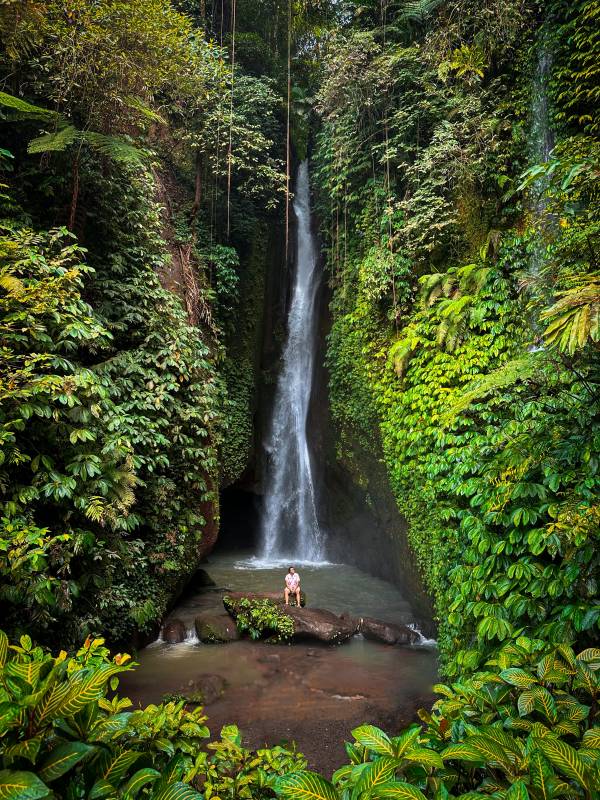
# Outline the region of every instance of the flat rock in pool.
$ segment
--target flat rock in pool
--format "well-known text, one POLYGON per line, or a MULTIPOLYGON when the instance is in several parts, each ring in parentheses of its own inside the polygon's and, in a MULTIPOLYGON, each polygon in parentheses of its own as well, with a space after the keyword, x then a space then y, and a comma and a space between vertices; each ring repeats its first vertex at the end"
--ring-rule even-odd
POLYGON ((198 637, 203 643, 222 643, 232 641, 239 639, 239 633, 236 624, 224 610, 223 612, 204 612, 195 617, 195 626, 198 637))
POLYGON ((359 631, 368 639, 382 642, 389 645, 402 644, 413 644, 419 639, 418 635, 410 628, 406 626, 382 621, 367 617, 363 617, 360 622, 359 631))
POLYGON ((294 639, 314 639, 327 643, 338 644, 352 637, 356 631, 356 625, 350 619, 337 616, 332 612, 324 609, 302 608, 291 606, 284 606, 283 611, 294 620, 294 639))
POLYGON ((170 644, 180 643, 186 640, 187 632, 185 623, 181 620, 177 619, 170 619, 165 622, 162 631, 162 639, 166 642, 170 644))
MULTIPOLYGON (((284 596, 283 591, 277 592, 250 592, 230 591, 224 596, 234 602, 243 599, 254 600, 267 599, 279 605, 284 605, 284 596)), ((301 606, 305 607, 306 601, 306 597, 303 591, 301 593, 301 606)))

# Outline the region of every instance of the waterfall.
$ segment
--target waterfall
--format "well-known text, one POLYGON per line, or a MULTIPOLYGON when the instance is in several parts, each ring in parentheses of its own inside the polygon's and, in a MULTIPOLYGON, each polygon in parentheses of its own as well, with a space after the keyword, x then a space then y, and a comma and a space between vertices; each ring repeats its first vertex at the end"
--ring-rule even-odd
POLYGON ((308 163, 303 161, 298 170, 293 208, 297 222, 295 273, 289 313, 287 337, 283 351, 283 361, 274 399, 273 416, 266 446, 268 461, 266 476, 263 514, 261 522, 262 558, 269 560, 285 559, 304 561, 319 561, 323 558, 321 533, 317 516, 313 473, 307 437, 307 420, 313 380, 316 340, 315 297, 320 278, 317 267, 317 250, 312 228, 308 163))
MULTIPOLYGON (((549 105, 549 87, 552 65, 552 55, 546 36, 542 35, 537 46, 537 59, 531 89, 531 124, 528 138, 529 164, 540 164, 548 162, 555 143, 549 105)), ((546 176, 539 176, 533 184, 531 195, 531 210, 536 224, 539 228, 532 247, 529 260, 529 272, 531 277, 537 278, 542 270, 545 262, 545 248, 542 232, 544 227, 552 224, 552 220, 547 216, 545 192, 548 180, 546 176)))

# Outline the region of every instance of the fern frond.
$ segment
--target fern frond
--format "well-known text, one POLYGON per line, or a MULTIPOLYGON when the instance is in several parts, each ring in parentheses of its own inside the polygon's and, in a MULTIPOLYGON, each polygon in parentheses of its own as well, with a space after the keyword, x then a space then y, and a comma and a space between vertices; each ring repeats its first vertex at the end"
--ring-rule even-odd
POLYGON ((559 298, 555 304, 541 314, 541 319, 550 322, 544 333, 545 340, 550 344, 554 344, 562 351, 572 354, 578 349, 584 347, 588 339, 595 343, 600 340, 600 275, 593 274, 580 277, 573 281, 574 285, 558 294, 559 298))
POLYGON ((83 139, 95 150, 115 161, 127 164, 135 164, 139 165, 144 163, 144 154, 140 149, 124 140, 122 137, 106 135, 96 132, 86 131, 81 134, 83 139))
POLYGON ((444 418, 443 423, 446 427, 453 422, 457 416, 464 412, 474 403, 499 390, 513 385, 519 381, 529 381, 540 367, 545 355, 543 351, 529 352, 522 356, 507 362, 501 367, 477 379, 466 386, 462 395, 453 405, 444 418))
POLYGON ((22 99, 1 91, 0 92, 0 105, 14 110, 20 113, 35 116, 50 117, 55 117, 57 116, 56 112, 32 104, 22 99))
POLYGON ((0 286, 10 295, 17 297, 23 294, 26 288, 20 279, 8 273, 6 274, 0 275, 0 286))
POLYGON ((36 154, 53 151, 62 152, 72 145, 75 140, 81 137, 81 132, 71 125, 69 125, 54 132, 45 134, 30 141, 27 148, 28 154, 36 154))
POLYGON ((129 96, 124 99, 125 104, 130 108, 135 110, 148 119, 155 122, 166 125, 167 121, 163 117, 137 97, 129 96))
POLYGON ((404 2, 399 11, 399 19, 403 21, 422 24, 426 21, 429 16, 441 5, 442 0, 409 0, 409 2, 404 2))

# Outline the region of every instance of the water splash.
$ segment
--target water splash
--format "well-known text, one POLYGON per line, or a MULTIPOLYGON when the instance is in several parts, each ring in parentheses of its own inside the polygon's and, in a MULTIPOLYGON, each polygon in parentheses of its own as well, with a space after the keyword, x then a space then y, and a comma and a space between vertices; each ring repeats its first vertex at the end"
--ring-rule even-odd
POLYGON ((308 562, 321 561, 323 556, 323 539, 317 516, 313 471, 307 437, 307 420, 312 387, 316 344, 315 300, 320 277, 317 267, 317 250, 311 222, 310 195, 308 164, 305 160, 298 169, 295 199, 293 205, 297 223, 296 266, 288 323, 287 339, 283 351, 283 364, 276 390, 272 422, 266 446, 269 462, 266 476, 264 506, 261 528, 262 548, 261 559, 268 561, 283 559, 308 562))

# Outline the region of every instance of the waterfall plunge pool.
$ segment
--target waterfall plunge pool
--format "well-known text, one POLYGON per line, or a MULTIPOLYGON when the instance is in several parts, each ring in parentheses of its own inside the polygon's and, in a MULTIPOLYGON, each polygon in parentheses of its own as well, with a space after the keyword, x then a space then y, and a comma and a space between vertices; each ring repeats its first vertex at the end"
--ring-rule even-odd
MULTIPOLYGON (((347 760, 343 746, 353 728, 365 721, 379 726, 393 734, 416 719, 416 710, 430 705, 433 699, 431 688, 436 681, 437 652, 432 642, 412 647, 392 647, 356 637, 338 646, 302 643, 274 645, 244 640, 227 644, 200 644, 193 634, 194 617, 203 609, 221 607, 221 588, 236 591, 273 591, 282 587, 287 565, 266 565, 241 552, 212 556, 205 569, 217 585, 189 596, 172 611, 168 618, 183 620, 190 633, 185 643, 170 645, 159 640, 138 653, 136 670, 123 676, 119 692, 141 705, 158 702, 167 694, 189 694, 197 684, 211 683, 219 688, 205 704, 211 736, 216 739, 223 724, 236 723, 243 732, 245 745, 252 748, 292 741, 308 759, 310 767, 328 775, 347 760)), ((308 605, 406 624, 415 622, 409 603, 394 585, 347 565, 321 564, 297 564, 308 605)))

